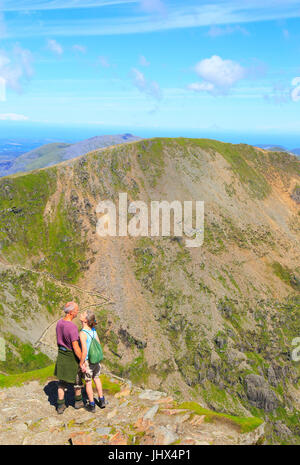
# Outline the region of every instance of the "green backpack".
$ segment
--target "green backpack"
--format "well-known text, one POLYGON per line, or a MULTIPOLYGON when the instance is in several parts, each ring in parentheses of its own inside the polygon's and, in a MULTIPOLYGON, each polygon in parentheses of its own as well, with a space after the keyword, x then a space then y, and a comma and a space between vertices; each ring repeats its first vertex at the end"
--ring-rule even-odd
POLYGON ((94 336, 92 337, 87 331, 83 330, 85 332, 90 336, 92 340, 90 344, 88 355, 88 359, 90 363, 95 364, 101 362, 103 359, 103 351, 101 345, 94 336))

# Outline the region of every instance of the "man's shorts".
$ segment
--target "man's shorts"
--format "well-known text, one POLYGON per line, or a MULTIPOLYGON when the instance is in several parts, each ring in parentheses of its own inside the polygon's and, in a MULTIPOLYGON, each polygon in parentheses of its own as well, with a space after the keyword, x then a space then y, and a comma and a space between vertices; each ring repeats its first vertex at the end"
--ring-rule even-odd
POLYGON ((86 382, 90 381, 94 378, 98 377, 100 374, 101 368, 100 363, 93 364, 86 360, 85 362, 86 372, 84 373, 82 373, 82 377, 85 381, 86 382))

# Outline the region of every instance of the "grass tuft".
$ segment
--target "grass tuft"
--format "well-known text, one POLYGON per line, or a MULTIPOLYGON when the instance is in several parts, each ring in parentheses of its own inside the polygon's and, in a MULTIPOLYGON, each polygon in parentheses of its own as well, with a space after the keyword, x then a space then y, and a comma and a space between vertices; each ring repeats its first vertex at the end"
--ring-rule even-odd
POLYGON ((263 423, 262 419, 255 417, 241 417, 230 415, 223 413, 218 413, 202 407, 195 402, 183 402, 176 408, 182 409, 186 409, 191 411, 198 415, 204 415, 207 417, 207 421, 220 420, 224 419, 236 425, 240 428, 241 433, 247 433, 252 431, 259 427, 263 423))

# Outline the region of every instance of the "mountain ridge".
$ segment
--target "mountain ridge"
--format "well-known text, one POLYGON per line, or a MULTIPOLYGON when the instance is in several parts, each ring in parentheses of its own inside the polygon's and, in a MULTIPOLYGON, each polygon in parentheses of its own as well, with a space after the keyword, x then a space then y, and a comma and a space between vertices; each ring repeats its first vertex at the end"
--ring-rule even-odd
POLYGON ((23 172, 30 171, 50 166, 69 159, 75 158, 93 150, 136 140, 142 139, 126 132, 125 134, 96 136, 74 143, 53 142, 43 145, 28 152, 20 155, 7 165, 7 167, 2 164, 2 169, 0 173, 3 176, 23 172))

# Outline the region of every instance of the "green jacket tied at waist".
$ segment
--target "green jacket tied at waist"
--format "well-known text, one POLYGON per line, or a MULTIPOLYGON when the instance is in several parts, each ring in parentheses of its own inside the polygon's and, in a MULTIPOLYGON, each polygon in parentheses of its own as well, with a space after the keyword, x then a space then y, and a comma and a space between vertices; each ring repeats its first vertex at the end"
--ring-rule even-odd
POLYGON ((57 378, 62 381, 69 383, 75 384, 76 380, 76 376, 78 371, 79 363, 77 358, 74 352, 67 350, 65 351, 59 348, 58 351, 58 355, 57 359, 54 373, 57 378))

